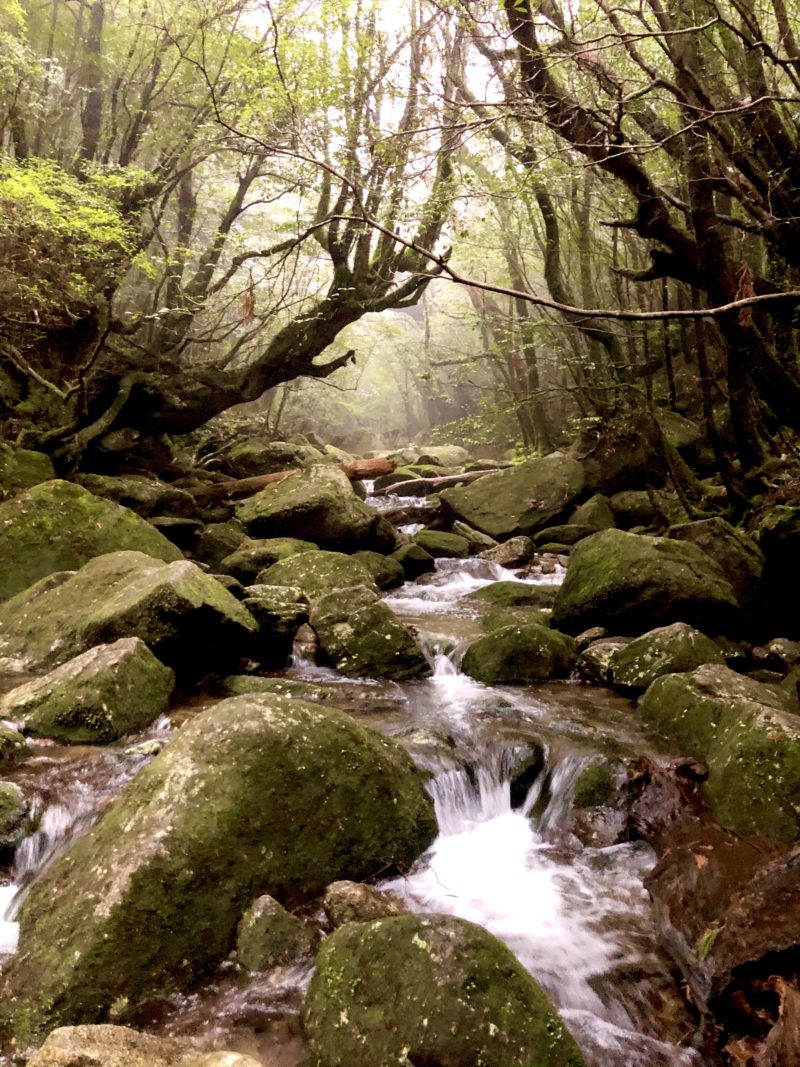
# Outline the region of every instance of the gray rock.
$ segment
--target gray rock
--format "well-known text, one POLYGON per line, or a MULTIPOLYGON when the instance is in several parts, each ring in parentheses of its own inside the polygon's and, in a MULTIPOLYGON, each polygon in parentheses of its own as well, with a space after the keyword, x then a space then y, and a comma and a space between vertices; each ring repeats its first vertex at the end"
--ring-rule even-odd
POLYGON ((28 1061, 29 1067, 260 1067, 260 1061, 243 1054, 224 1051, 204 1052, 188 1042, 155 1036, 119 1026, 105 1024, 57 1028, 50 1033, 44 1043, 28 1061))
POLYGON ((534 552, 534 543, 528 536, 517 536, 509 539, 493 548, 479 552, 478 557, 503 567, 509 568, 523 565, 532 559, 534 552))
POLYGON ((342 880, 335 882, 328 886, 324 894, 322 906, 331 927, 337 928, 351 922, 367 922, 407 913, 408 909, 396 898, 369 885, 342 880))

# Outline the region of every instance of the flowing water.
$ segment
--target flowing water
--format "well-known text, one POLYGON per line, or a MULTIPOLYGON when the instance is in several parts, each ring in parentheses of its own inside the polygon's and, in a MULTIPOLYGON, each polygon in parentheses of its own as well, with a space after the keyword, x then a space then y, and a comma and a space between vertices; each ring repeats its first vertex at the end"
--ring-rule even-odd
MULTIPOLYGON (((592 1067, 685 1067, 702 1062, 681 1043, 693 1030, 667 961, 656 949, 653 917, 643 880, 656 858, 644 843, 584 845, 574 831, 572 797, 579 773, 600 756, 659 758, 639 731, 629 703, 609 693, 569 682, 520 688, 482 686, 458 669, 465 648, 480 632, 477 611, 466 595, 495 580, 558 583, 564 571, 515 573, 479 560, 439 562, 436 573, 387 595, 387 604, 415 629, 434 669, 431 678, 410 684, 351 681, 298 655, 287 675, 339 686, 342 707, 377 729, 399 738, 421 765, 434 772, 431 788, 440 831, 435 843, 407 876, 384 884, 413 910, 454 914, 482 925, 504 941, 549 992, 592 1067), (533 769, 522 789, 511 782, 526 759, 533 769)), ((30 880, 78 834, 84 832, 170 733, 170 723, 163 719, 145 734, 102 749, 62 747, 43 742, 15 776, 37 795, 38 828, 16 849, 11 885, 0 886, 0 955, 15 951, 15 912, 30 880)), ((249 1052, 271 1067, 296 1067, 304 1050, 296 1018, 312 970, 303 963, 246 979, 228 962, 204 989, 161 1005, 146 1022, 152 1031, 178 1036, 188 1035, 205 1047, 227 1047, 249 1052)), ((172 715, 173 725, 194 710, 181 708, 172 715)))

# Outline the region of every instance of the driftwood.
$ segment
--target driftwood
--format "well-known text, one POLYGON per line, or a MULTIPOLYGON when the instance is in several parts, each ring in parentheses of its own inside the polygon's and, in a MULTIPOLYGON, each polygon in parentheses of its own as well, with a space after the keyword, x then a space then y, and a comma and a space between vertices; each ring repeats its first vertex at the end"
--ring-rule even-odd
MULTIPOLYGON (((307 468, 300 468, 239 479, 228 479, 188 490, 196 497, 206 500, 216 500, 254 494, 267 486, 297 475, 301 476, 307 472, 307 468)), ((343 472, 352 481, 371 479, 393 472, 396 466, 395 462, 388 459, 376 458, 355 461, 333 465, 343 472)))
POLYGON ((459 474, 428 478, 419 478, 398 482, 391 486, 376 492, 375 496, 385 496, 398 493, 398 488, 402 487, 405 492, 401 495, 411 494, 407 491, 417 489, 435 491, 457 485, 470 483, 486 475, 500 473, 500 468, 489 469, 459 474))

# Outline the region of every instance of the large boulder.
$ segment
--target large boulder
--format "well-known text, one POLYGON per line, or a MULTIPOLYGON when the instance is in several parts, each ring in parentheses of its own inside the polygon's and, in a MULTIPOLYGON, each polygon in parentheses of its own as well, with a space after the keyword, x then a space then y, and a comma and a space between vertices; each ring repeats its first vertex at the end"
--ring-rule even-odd
POLYGON ((402 564, 395 559, 378 553, 365 550, 354 553, 354 557, 368 570, 379 589, 385 590, 402 585, 405 579, 405 574, 402 564))
POLYGON ((447 514, 496 539, 530 532, 550 525, 567 511, 582 491, 584 486, 583 469, 578 461, 564 457, 553 456, 531 459, 501 472, 481 478, 466 486, 445 490, 439 495, 447 514))
POLYGON ((140 552, 116 552, 94 558, 77 572, 49 576, 0 606, 0 667, 19 670, 42 670, 57 666, 96 645, 126 637, 140 637, 161 661, 184 675, 195 676, 220 669, 246 655, 258 628, 254 619, 226 589, 188 560, 167 564, 140 552))
POLYGON ((221 463, 227 473, 236 478, 242 478, 285 471, 291 469, 306 469, 314 465, 329 461, 325 454, 308 443, 276 442, 253 435, 249 435, 225 450, 221 463))
POLYGON ((462 668, 465 674, 487 684, 523 684, 567 675, 575 665, 577 654, 574 640, 537 622, 511 624, 497 629, 470 645, 464 657, 462 668))
POLYGON ((423 446, 416 460, 416 464, 430 465, 438 467, 449 467, 462 468, 471 461, 471 455, 464 447, 454 445, 423 446))
POLYGON ((629 489, 641 489, 648 485, 662 485, 668 477, 666 466, 655 450, 652 421, 646 416, 629 414, 624 419, 604 421, 598 429, 593 429, 587 437, 576 445, 575 452, 581 459, 585 474, 585 486, 593 492, 607 495, 629 489))
POLYGON ((214 571, 218 570, 223 559, 235 552, 243 542, 249 540, 242 524, 235 519, 231 519, 226 521, 210 523, 203 528, 195 538, 192 555, 196 559, 209 565, 214 571))
POLYGON ((497 607, 517 607, 548 608, 552 606, 558 589, 553 585, 539 585, 508 580, 490 583, 466 595, 466 600, 497 607))
POLYGON ((143 475, 110 476, 106 475, 90 474, 80 476, 80 484, 96 496, 114 501, 144 517, 169 515, 173 516, 194 517, 198 511, 195 498, 186 490, 143 475))
POLYGON ((43 482, 56 478, 51 460, 45 454, 25 449, 15 449, 6 444, 0 444, 0 501, 43 482))
POLYGON ((597 530, 610 528, 614 528, 616 524, 615 517, 608 498, 600 494, 596 494, 576 508, 568 518, 568 523, 590 526, 597 530))
POLYGON ((308 541, 296 538, 278 538, 258 540, 247 538, 233 552, 222 559, 219 564, 220 573, 229 574, 245 584, 253 582, 259 573, 274 564, 302 552, 317 551, 318 546, 308 541))
POLYGON ((22 723, 26 732, 72 743, 111 742, 127 733, 143 729, 167 708, 174 683, 173 671, 161 663, 139 637, 125 637, 112 643, 95 646, 45 675, 15 688, 0 698, 0 717, 22 723))
POLYGON ((715 561, 732 587, 742 609, 754 619, 767 608, 761 582, 765 556, 749 536, 720 517, 715 517, 671 526, 666 533, 667 537, 695 545, 715 561))
POLYGON ((779 689, 742 676, 722 665, 705 665, 688 674, 670 674, 655 680, 638 703, 643 722, 693 756, 708 764, 709 774, 706 789, 719 822, 741 833, 759 833, 786 843, 800 837, 800 716, 795 715, 790 697, 779 689))
POLYGON ((293 537, 306 539, 327 550, 350 552, 363 549, 391 552, 395 546, 396 534, 391 524, 376 511, 359 499, 346 475, 336 467, 321 465, 267 486, 260 492, 245 500, 237 509, 237 517, 243 522, 251 536, 257 538, 293 537))
POLYGON ((316 600, 311 611, 309 621, 317 635, 322 651, 339 671, 349 676, 389 678, 398 681, 422 677, 430 672, 429 664, 410 632, 369 587, 357 586, 330 593, 316 600))
POLYGON ((390 1064, 419 1064, 457 1067, 584 1067, 580 1052, 548 998, 507 947, 482 928, 454 917, 409 915, 341 926, 323 945, 305 1002, 303 1020, 314 1063, 320 1067, 386 1067, 390 1064))
POLYGON ((182 553, 149 523, 131 511, 111 501, 101 499, 80 486, 57 479, 38 485, 0 505, 0 559, 4 560, 0 575, 0 601, 5 600, 54 572, 79 568, 96 556, 123 550, 135 550, 167 562, 184 559, 182 553))
POLYGON ((88 1025, 58 1028, 48 1035, 47 1039, 28 1061, 29 1067, 260 1067, 260 1061, 249 1056, 231 1051, 202 1051, 190 1042, 155 1036, 116 1025, 88 1025))
POLYGON ((725 659, 721 649, 714 641, 686 623, 674 623, 668 626, 655 629, 630 642, 615 653, 610 663, 611 677, 614 685, 625 689, 644 690, 658 677, 668 674, 690 672, 707 663, 724 665, 725 659))
POLYGON ((435 558, 464 558, 469 555, 470 545, 466 538, 462 537, 457 534, 440 531, 423 530, 414 535, 414 542, 435 558))
POLYGON ((344 713, 271 695, 229 698, 193 718, 132 781, 106 815, 36 880, 21 908, 19 950, 4 975, 0 1013, 21 1042, 60 1023, 103 1021, 111 1009, 152 991, 185 986, 228 953, 234 944, 237 925, 250 902, 265 891, 288 907, 320 894, 336 878, 366 879, 392 869, 405 870, 435 837, 436 822, 424 780, 400 746, 360 725, 344 713))
POLYGON ((256 584, 286 586, 299 588, 310 602, 327 593, 357 585, 365 585, 377 591, 370 571, 357 559, 341 553, 319 551, 311 553, 299 553, 279 562, 259 573, 256 584))
POLYGON ((739 624, 739 607, 732 588, 715 562, 694 544, 614 530, 603 530, 580 542, 572 552, 564 582, 557 594, 553 610, 553 626, 575 635, 598 624, 620 634, 636 634, 677 621, 690 621, 704 631, 714 633, 736 630, 739 624))

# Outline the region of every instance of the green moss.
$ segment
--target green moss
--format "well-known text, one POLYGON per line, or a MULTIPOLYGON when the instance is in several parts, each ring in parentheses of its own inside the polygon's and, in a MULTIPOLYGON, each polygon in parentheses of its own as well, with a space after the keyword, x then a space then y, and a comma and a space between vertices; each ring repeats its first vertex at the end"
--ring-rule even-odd
POLYGON ((326 593, 357 585, 364 585, 373 589, 377 589, 370 573, 359 560, 338 552, 320 551, 296 554, 260 572, 256 584, 298 587, 311 602, 326 593))
POLYGON ((438 531, 421 530, 414 537, 414 541, 426 551, 435 558, 446 558, 450 557, 465 558, 469 555, 469 543, 466 539, 455 534, 438 531))
POLYGON ((55 477, 55 473, 49 457, 41 453, 24 449, 14 449, 7 445, 0 443, 0 500, 4 499, 55 477))
POLYGON ((353 558, 363 564, 370 573, 379 589, 386 590, 402 584, 405 578, 403 567, 397 560, 376 552, 362 550, 353 554, 353 558))
POLYGON ((551 608, 558 588, 554 585, 533 585, 521 582, 507 581, 499 581, 483 587, 467 595, 467 600, 485 603, 500 607, 510 607, 527 606, 537 608, 551 608))
POLYGON ((591 808, 608 804, 615 792, 615 785, 613 776, 609 767, 603 763, 594 763, 585 769, 580 775, 575 785, 574 798, 574 807, 581 809, 591 808))
POLYGON ((528 623, 523 625, 511 625, 495 631, 470 646, 463 660, 463 672, 478 680, 490 684, 522 684, 567 675, 574 666, 577 656, 574 640, 549 629, 539 623, 528 623))
POLYGON ((644 690, 658 677, 667 674, 689 672, 706 663, 724 664, 725 660, 720 648, 715 642, 686 623, 675 623, 669 626, 655 629, 632 641, 615 653, 611 665, 613 684, 624 688, 644 690))

